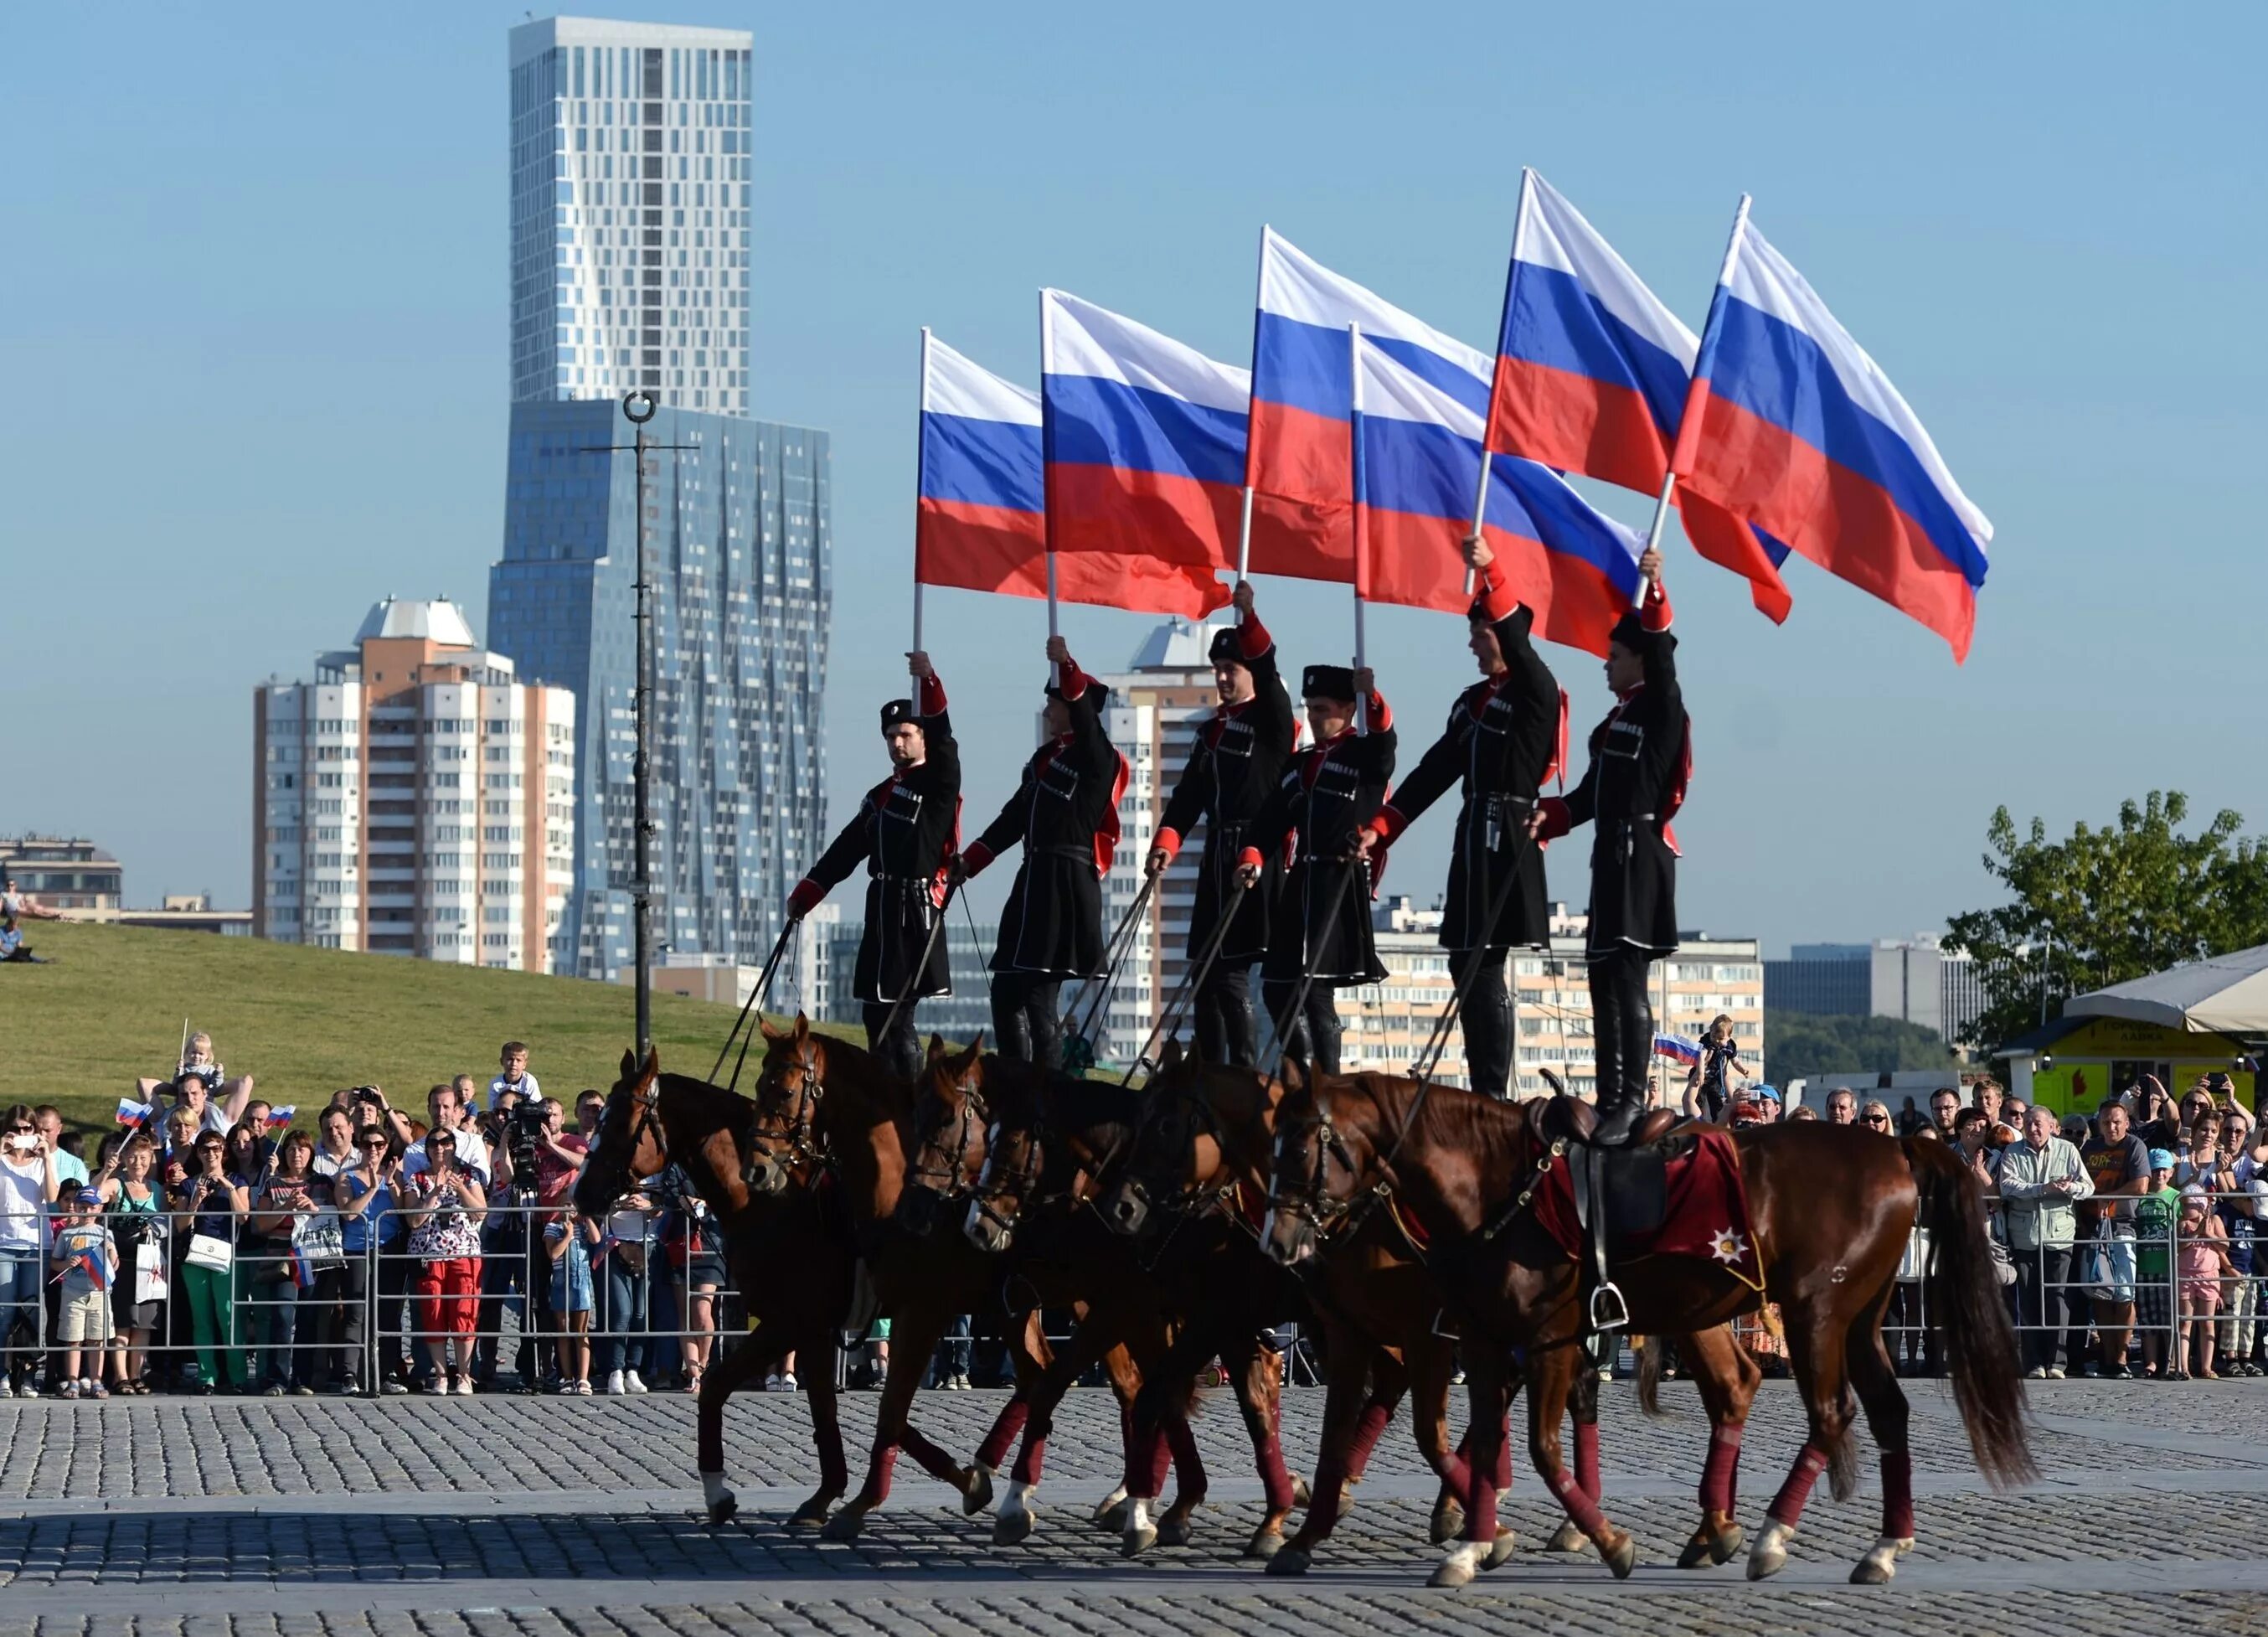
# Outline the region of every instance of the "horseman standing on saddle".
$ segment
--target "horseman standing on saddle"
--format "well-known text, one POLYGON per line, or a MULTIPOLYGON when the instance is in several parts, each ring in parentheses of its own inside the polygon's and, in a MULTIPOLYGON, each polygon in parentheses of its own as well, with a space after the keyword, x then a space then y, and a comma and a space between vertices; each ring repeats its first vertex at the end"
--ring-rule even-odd
POLYGON ((964 876, 977 875, 1000 852, 1021 841, 1026 852, 1002 916, 992 969, 992 1007, 998 1051, 1003 1057, 1058 1069, 1064 1061, 1060 989, 1064 979, 1094 977, 1104 966, 1101 882, 1109 868, 1120 832, 1117 808, 1128 776, 1128 763, 1110 741, 1104 718, 1110 691, 1076 666, 1063 638, 1050 636, 1046 648, 1053 670, 1042 723, 1046 738, 1027 763, 1019 789, 984 832, 960 855, 964 876))
POLYGON ((961 771, 942 687, 924 652, 907 654, 917 699, 893 699, 880 709, 880 726, 894 772, 864 797, 856 814, 789 896, 788 915, 800 920, 865 859, 868 871, 864 930, 855 967, 853 992, 862 1006, 869 1047, 892 1073, 909 1080, 920 1073, 922 1058, 915 1021, 915 1000, 951 992, 944 940, 932 937, 946 896, 946 862, 957 844, 961 771))
POLYGON ((1380 982, 1387 974, 1376 954, 1371 913, 1374 866, 1356 844, 1355 827, 1383 802, 1393 771, 1397 742, 1390 712, 1369 669, 1322 665, 1305 667, 1302 694, 1314 744, 1290 762, 1247 833, 1238 867, 1248 890, 1261 881, 1270 856, 1282 852, 1286 837, 1296 834, 1296 851, 1273 911, 1263 969, 1264 1001, 1283 1030, 1279 1051, 1331 1073, 1338 1072, 1340 1027, 1334 991, 1380 982), (1358 717, 1357 697, 1366 703, 1366 720, 1358 717), (1292 1003, 1307 984, 1296 1011, 1292 1003))
POLYGON ((1220 702, 1212 719, 1199 729, 1189 759, 1166 807, 1145 869, 1155 879, 1169 866, 1201 817, 1205 826, 1204 847, 1189 931, 1188 958, 1196 963, 1219 932, 1212 964, 1195 996, 1197 1052, 1206 1062, 1250 1068, 1256 1058, 1257 1043, 1248 970, 1269 948, 1271 906, 1283 882, 1280 853, 1270 854, 1258 888, 1237 896, 1233 924, 1220 933, 1220 918, 1232 896, 1238 861, 1249 827, 1276 787, 1296 739, 1296 719, 1278 672, 1274 641, 1255 614, 1252 587, 1240 581, 1233 596, 1240 623, 1214 634, 1209 653, 1220 702))
POLYGON ((1472 1088, 1499 1100, 1509 1095, 1515 1018, 1506 972, 1511 949, 1546 948, 1549 928, 1543 852, 1528 840, 1528 825, 1542 785, 1564 755, 1565 697, 1529 638, 1535 611, 1519 601, 1485 542, 1476 536, 1466 542, 1466 558, 1476 573, 1478 595, 1469 610, 1469 643, 1484 678, 1459 695, 1443 734, 1357 837, 1363 853, 1390 844, 1454 784, 1462 786, 1440 943, 1454 954, 1452 971, 1461 978, 1476 955, 1479 966, 1461 1008, 1472 1088))
POLYGON ((1596 1051, 1597 1143, 1624 1143, 1646 1110, 1654 1024, 1648 998, 1647 973, 1652 961, 1672 953, 1679 943, 1675 903, 1675 844, 1669 822, 1683 800, 1690 775, 1690 726, 1676 675, 1669 601, 1660 580, 1660 554, 1651 547, 1641 558, 1639 606, 1616 623, 1605 671, 1618 703, 1590 737, 1591 764, 1580 785, 1567 797, 1540 800, 1528 821, 1531 835, 1546 842, 1587 821, 1594 825, 1587 947, 1596 1051))

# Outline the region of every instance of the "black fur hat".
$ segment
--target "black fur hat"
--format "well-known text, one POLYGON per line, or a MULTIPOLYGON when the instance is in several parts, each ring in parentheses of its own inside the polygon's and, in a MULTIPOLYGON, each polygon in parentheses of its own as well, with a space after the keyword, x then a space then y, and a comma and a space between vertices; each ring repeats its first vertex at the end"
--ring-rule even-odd
POLYGON ((1352 669, 1347 667, 1332 665, 1309 665, 1302 672, 1301 697, 1353 702, 1356 697, 1352 669))

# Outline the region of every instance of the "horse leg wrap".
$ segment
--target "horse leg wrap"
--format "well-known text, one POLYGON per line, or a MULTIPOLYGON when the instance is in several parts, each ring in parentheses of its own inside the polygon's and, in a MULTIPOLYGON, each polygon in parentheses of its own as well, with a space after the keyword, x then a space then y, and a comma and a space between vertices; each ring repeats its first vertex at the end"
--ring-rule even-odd
POLYGON ((1911 1541, 1915 1530, 1911 1481, 1911 1457, 1909 1450, 1883 1452, 1881 1461, 1884 1508, 1883 1535, 1894 1540, 1911 1541))
MULTIPOLYGON (((1176 1483, 1176 1503, 1193 1506, 1203 1499, 1206 1487, 1206 1477, 1196 1439, 1184 1414, 1174 1411, 1164 1426, 1164 1439, 1171 1456, 1176 1483)), ((1150 1493, 1155 1495, 1162 1486, 1163 1471, 1160 1467, 1150 1493)))
POLYGON ((1744 1434, 1744 1426, 1726 1424, 1713 1427, 1700 1486, 1699 1501, 1703 1513, 1731 1515, 1734 1511, 1734 1489, 1740 1452, 1744 1434))
POLYGON ((1349 1448, 1346 1464, 1346 1476, 1359 1478, 1365 1471, 1377 1443, 1391 1419, 1392 1407, 1373 1401, 1366 1405, 1359 1413, 1349 1448))
POLYGON ((1599 1505, 1581 1486, 1574 1476, 1563 1466, 1554 1471, 1550 1478, 1550 1486, 1570 1517, 1585 1534, 1594 1540, 1606 1533, 1608 1525, 1599 1505))
POLYGON ((1027 1489, 1036 1485, 1042 1476, 1049 1427, 1043 1427, 1027 1434, 1023 1442, 1011 1475, 1012 1480, 1027 1489))
POLYGON ((872 1506, 878 1507, 887 1501, 890 1493, 894 1471, 899 1448, 894 1443, 877 1448, 873 1452, 873 1470, 869 1480, 869 1487, 872 1492, 872 1506))
POLYGON ((1807 1439, 1790 1473, 1768 1509, 1768 1516, 1792 1531, 1798 1523, 1815 1483, 1829 1464, 1829 1455, 1815 1443, 1807 1439))
MULTIPOLYGON (((1574 1449, 1576 1481, 1585 1493, 1595 1502, 1602 1497, 1599 1463, 1599 1441, 1596 1422, 1578 1421, 1574 1427, 1574 1449)), ((1505 1487, 1510 1487, 1507 1478, 1505 1487)))
POLYGON ((976 1464, 997 1471, 1005 1459, 1009 1450, 1024 1429, 1030 1413, 1029 1403, 1020 1398, 1013 1398, 1003 1408, 974 1457, 976 1464))
POLYGON ((1295 1504, 1295 1488, 1286 1465, 1277 1433, 1271 1428, 1261 1442, 1256 1455, 1268 1510, 1270 1514, 1287 1513, 1295 1504))
POLYGON ((1130 1498, 1153 1499, 1160 1494, 1172 1456, 1165 1428, 1160 1426, 1139 1439, 1129 1456, 1126 1487, 1130 1498))

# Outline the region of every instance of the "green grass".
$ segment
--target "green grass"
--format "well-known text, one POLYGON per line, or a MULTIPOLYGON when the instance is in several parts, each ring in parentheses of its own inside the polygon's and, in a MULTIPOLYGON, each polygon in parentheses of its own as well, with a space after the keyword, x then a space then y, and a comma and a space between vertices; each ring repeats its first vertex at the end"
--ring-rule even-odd
MULTIPOLYGON (((532 1070, 549 1095, 569 1097, 584 1087, 610 1088, 633 1032, 633 992, 622 985, 176 931, 33 922, 26 940, 55 964, 0 966, 0 1104, 53 1102, 79 1126, 111 1130, 116 1101, 139 1075, 166 1076, 176 1063, 183 1019, 211 1035, 228 1073, 254 1074, 259 1096, 301 1109, 303 1127, 335 1088, 364 1083, 381 1085, 396 1105, 421 1111, 428 1087, 470 1072, 485 1088, 505 1039, 529 1043, 532 1070)), ((706 1075, 733 1023, 735 1008, 659 993, 653 999, 653 1036, 665 1067, 706 1075)))

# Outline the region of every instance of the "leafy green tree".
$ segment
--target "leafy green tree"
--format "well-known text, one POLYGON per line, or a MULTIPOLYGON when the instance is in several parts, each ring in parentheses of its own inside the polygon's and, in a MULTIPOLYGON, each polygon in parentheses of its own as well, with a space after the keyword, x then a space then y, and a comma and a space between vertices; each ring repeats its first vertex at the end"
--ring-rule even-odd
POLYGON ((1826 1073, 1876 1073, 1899 1070, 1955 1069, 1959 1066, 1955 1054, 1935 1031, 1898 1019, 1873 1016, 1816 1014, 1774 1009, 1767 1014, 1765 1029, 1767 1065, 1774 1079, 1782 1083, 1826 1073))
POLYGON ((2142 803, 2123 802, 2116 825, 2096 829, 2080 822, 2066 839, 2051 841, 2036 816, 2021 837, 2006 806, 1997 808, 1988 829, 1984 867, 2009 890, 2010 903, 1952 917, 1945 946, 1977 962, 1987 1005, 1962 1038, 1972 1044, 1996 1046, 2059 1015, 2067 998, 2198 959, 2268 941, 2268 847, 2238 835, 2242 816, 2224 808, 2197 835, 2183 835, 2189 803, 2180 792, 2151 792, 2142 803))

